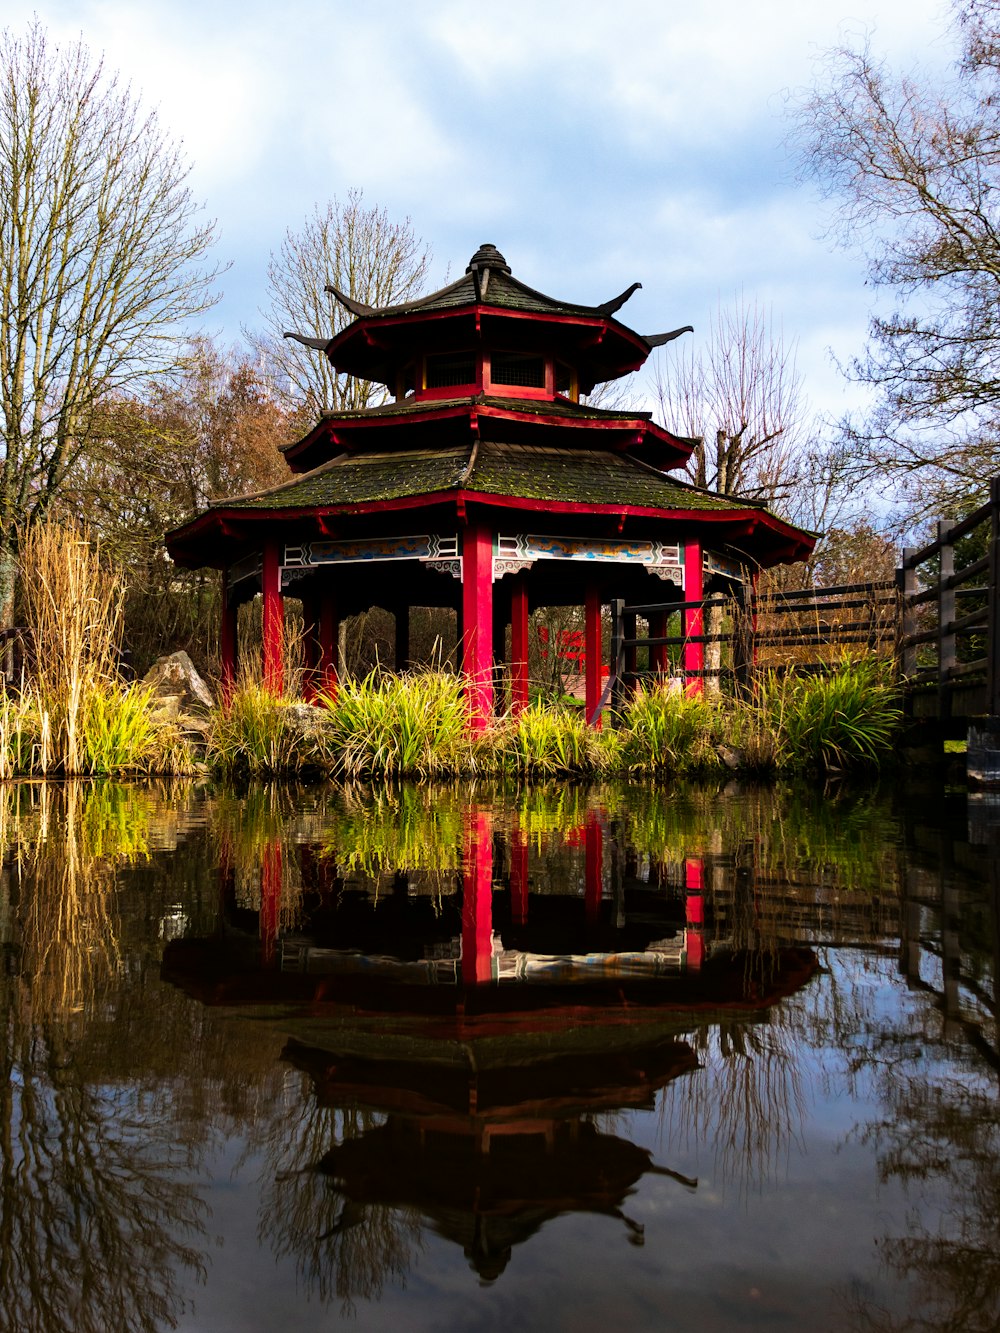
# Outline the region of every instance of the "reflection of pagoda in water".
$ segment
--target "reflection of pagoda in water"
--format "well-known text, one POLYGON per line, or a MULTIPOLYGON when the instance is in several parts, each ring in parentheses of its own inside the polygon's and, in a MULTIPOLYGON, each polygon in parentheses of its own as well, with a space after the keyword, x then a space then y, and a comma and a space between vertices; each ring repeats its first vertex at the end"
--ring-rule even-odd
POLYGON ((367 1207, 415 1208, 443 1238, 458 1244, 482 1279, 495 1279, 505 1270, 514 1246, 526 1241, 548 1221, 569 1212, 591 1212, 622 1220, 632 1243, 642 1244, 643 1228, 625 1214, 624 1204, 644 1174, 667 1176, 693 1190, 698 1183, 654 1163, 649 1151, 597 1126, 593 1114, 630 1108, 652 1109, 656 1090, 698 1064, 687 1043, 667 1041, 633 1054, 603 1053, 487 1069, 344 1057, 292 1041, 284 1058, 311 1075, 320 1105, 378 1112, 377 1122, 358 1136, 341 1138, 314 1164, 342 1201, 333 1234, 360 1223, 367 1207))
POLYGON ((300 848, 303 891, 297 918, 282 917, 283 848, 269 844, 258 860, 259 903, 250 905, 226 873, 217 936, 171 940, 163 952, 163 975, 204 1003, 254 1008, 291 1037, 284 1057, 311 1077, 317 1106, 335 1109, 329 1142, 312 1141, 276 1178, 276 1207, 269 1226, 281 1231, 282 1197, 305 1172, 326 1187, 310 1215, 329 1245, 349 1247, 384 1212, 415 1214, 442 1237, 460 1246, 481 1278, 499 1277, 516 1247, 554 1217, 584 1211, 619 1219, 635 1244, 643 1232, 625 1213, 628 1197, 649 1175, 665 1175, 694 1188, 601 1118, 654 1107, 657 1092, 700 1066, 686 1035, 710 1022, 757 1023, 812 976, 817 960, 808 948, 758 948, 716 935, 706 918, 702 860, 689 856, 668 885, 644 883, 626 874, 619 846, 606 853, 601 813, 593 810, 563 839, 563 866, 548 876, 530 876, 529 844, 516 821, 501 832, 490 810, 471 802, 464 812, 461 840, 436 857, 433 886, 386 866, 377 883, 340 870, 336 858, 300 848))

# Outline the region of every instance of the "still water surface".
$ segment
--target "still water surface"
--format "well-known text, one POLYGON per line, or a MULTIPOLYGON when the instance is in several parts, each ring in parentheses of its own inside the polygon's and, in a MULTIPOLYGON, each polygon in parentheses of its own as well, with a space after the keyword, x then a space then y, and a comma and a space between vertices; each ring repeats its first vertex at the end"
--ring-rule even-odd
POLYGON ((5 1076, 0 1084, 0 1327, 6 1330, 316 1330, 342 1322, 363 1329, 994 1330, 1000 1323, 1000 1058, 996 1020, 998 810, 963 794, 750 788, 353 791, 24 785, 0 789, 0 998, 5 1076))

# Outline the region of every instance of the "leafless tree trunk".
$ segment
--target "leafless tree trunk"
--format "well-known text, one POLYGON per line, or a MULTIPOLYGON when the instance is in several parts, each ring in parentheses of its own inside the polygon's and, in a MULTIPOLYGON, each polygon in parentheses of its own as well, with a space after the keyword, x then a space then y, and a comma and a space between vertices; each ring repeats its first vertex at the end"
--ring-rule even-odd
POLYGON ((17 527, 43 514, 89 441, 95 411, 104 400, 180 362, 182 323, 208 308, 213 274, 199 267, 213 239, 213 226, 198 221, 200 211, 185 183, 188 171, 180 150, 165 137, 154 114, 143 114, 131 93, 93 61, 83 43, 53 48, 37 21, 20 40, 6 29, 0 38, 0 409, 3 439, 0 467, 0 623, 9 623, 13 596, 15 536, 17 527))

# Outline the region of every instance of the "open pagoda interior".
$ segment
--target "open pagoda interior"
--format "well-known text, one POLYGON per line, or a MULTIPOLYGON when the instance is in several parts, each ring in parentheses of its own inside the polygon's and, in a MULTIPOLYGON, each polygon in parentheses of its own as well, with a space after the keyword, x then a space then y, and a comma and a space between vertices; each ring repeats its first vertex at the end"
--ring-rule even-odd
MULTIPOLYGON (((284 449, 290 479, 266 491, 218 501, 166 538, 170 554, 179 565, 223 571, 221 662, 224 685, 231 685, 236 672, 238 607, 261 595, 263 678, 275 691, 283 688, 283 598, 302 600, 308 691, 336 691, 338 626, 343 619, 380 605, 395 616, 397 669, 408 663, 409 619, 412 607, 450 608, 457 613, 461 662, 473 727, 485 727, 496 709, 497 665, 508 666, 512 710, 528 704, 528 615, 540 606, 584 607, 587 714, 596 713, 601 691, 602 606, 614 599, 640 604, 698 600, 711 590, 741 585, 758 569, 807 557, 815 539, 750 501, 716 495, 669 474, 682 467, 696 444, 654 423, 649 412, 601 409, 582 401, 597 385, 639 370, 654 348, 690 329, 642 337, 615 317, 638 284, 598 307, 549 298, 518 280, 494 245, 479 248, 460 279, 429 295, 396 306, 374 309, 330 288, 353 320, 330 339, 289 334, 327 359, 337 372, 385 386, 387 401, 358 411, 326 413, 304 437, 284 449)), ((684 668, 695 680, 703 665, 697 611, 687 611, 684 668)))

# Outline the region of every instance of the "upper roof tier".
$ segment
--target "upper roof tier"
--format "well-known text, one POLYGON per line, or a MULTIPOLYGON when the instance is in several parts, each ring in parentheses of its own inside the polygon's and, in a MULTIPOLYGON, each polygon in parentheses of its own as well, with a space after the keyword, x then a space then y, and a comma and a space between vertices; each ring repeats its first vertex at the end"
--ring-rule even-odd
POLYGON ((503 255, 489 243, 480 246, 460 279, 430 294, 396 305, 377 308, 360 303, 334 287, 326 288, 355 319, 329 340, 290 332, 284 335, 325 354, 337 371, 386 385, 396 397, 433 395, 439 389, 468 384, 481 393, 505 384, 533 387, 547 396, 588 394, 596 385, 639 369, 653 349, 692 329, 690 325, 662 334, 640 335, 617 320, 615 314, 642 284, 634 283, 617 297, 593 307, 548 297, 515 278, 503 255), (523 358, 540 363, 533 368, 523 358))

